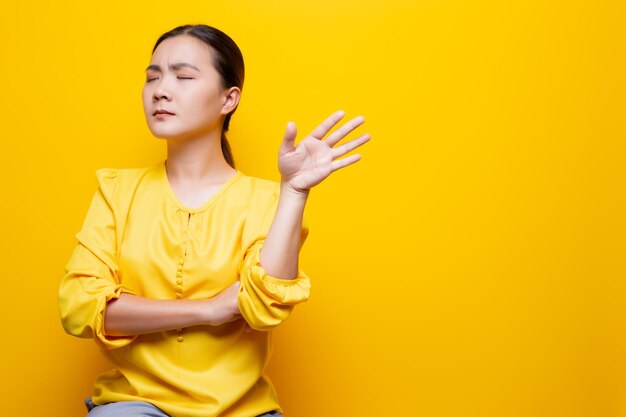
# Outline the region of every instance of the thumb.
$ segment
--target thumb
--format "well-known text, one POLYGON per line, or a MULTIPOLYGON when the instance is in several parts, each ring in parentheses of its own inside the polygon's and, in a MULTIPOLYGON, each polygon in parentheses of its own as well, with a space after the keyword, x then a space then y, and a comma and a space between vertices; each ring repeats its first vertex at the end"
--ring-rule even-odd
POLYGON ((295 139, 297 134, 297 130, 296 126, 294 122, 289 121, 287 124, 282 144, 281 145, 281 154, 293 150, 294 146, 295 139))

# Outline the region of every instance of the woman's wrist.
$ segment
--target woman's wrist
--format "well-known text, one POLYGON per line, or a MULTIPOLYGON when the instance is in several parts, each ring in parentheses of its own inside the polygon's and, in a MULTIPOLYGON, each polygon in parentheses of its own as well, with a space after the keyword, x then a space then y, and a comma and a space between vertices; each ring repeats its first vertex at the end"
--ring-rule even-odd
POLYGON ((303 203, 305 203, 310 193, 310 189, 304 190, 296 190, 292 187, 285 181, 281 181, 280 186, 280 194, 282 198, 287 198, 287 199, 303 203))

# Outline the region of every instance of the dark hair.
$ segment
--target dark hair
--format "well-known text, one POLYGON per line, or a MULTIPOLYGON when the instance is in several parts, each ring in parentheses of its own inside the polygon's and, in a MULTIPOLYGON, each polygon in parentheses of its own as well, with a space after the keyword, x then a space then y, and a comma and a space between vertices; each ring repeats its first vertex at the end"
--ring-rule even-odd
MULTIPOLYGON (((242 91, 243 87, 245 71, 242 53, 237 45, 228 35, 216 28, 203 24, 185 24, 177 27, 161 35, 157 41, 152 51, 153 54, 160 43, 165 39, 181 35, 190 35, 204 42, 211 48, 212 64, 219 74, 220 74, 223 88, 229 88, 236 85, 242 91)), ((224 158, 231 167, 235 168, 235 162, 227 139, 225 134, 228 130, 231 117, 237 107, 226 116, 223 125, 221 139, 221 147, 224 158)))

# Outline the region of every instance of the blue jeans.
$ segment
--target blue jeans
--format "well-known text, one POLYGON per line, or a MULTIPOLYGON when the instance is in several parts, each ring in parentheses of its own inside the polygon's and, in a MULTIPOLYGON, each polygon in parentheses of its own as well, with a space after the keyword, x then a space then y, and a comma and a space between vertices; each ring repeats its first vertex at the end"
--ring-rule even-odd
MULTIPOLYGON (((135 401, 128 401, 116 402, 100 405, 95 405, 92 401, 92 397, 85 398, 85 404, 89 412, 87 417, 171 417, 158 407, 147 402, 135 401)), ((271 411, 254 417, 284 417, 281 413, 277 411, 271 411)))

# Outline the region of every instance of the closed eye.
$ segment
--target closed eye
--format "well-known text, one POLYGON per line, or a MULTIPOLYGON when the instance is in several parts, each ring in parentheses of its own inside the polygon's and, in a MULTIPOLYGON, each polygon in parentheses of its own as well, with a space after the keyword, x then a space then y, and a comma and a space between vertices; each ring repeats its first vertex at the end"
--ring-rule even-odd
MULTIPOLYGON (((194 79, 191 77, 177 77, 178 79, 182 79, 187 80, 194 79)), ((158 78, 149 78, 151 79, 147 79, 146 82, 150 82, 155 80, 156 79, 158 78)))

